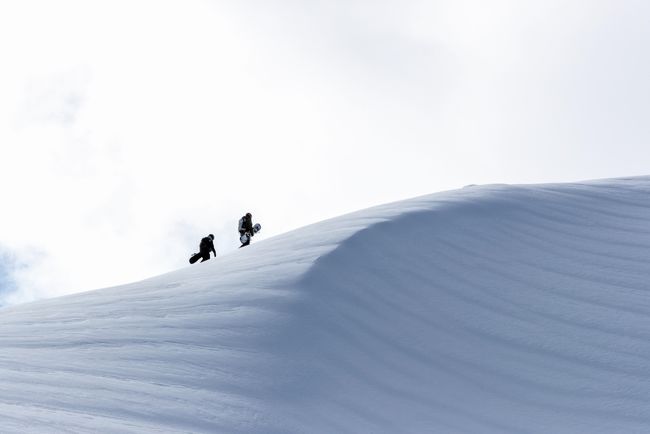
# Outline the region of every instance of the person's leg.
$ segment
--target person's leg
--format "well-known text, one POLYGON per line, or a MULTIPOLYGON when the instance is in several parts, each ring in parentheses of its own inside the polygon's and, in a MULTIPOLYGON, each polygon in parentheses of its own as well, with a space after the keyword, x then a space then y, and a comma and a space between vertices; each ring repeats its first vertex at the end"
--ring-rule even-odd
POLYGON ((210 252, 208 251, 206 252, 201 252, 202 254, 202 258, 201 262, 203 262, 210 259, 210 252))
MULTIPOLYGON (((241 244, 240 248, 246 246, 250 244, 250 235, 249 235, 246 237, 247 241, 242 243, 242 246, 241 244)), ((247 233, 244 231, 240 231, 240 240, 241 242, 241 237, 247 233)))

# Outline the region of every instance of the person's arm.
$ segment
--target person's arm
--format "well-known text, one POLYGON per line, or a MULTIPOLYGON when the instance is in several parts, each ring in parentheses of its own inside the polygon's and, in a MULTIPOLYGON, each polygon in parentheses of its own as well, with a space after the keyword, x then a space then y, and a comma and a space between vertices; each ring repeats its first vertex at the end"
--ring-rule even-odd
POLYGON ((214 243, 211 243, 211 249, 214 254, 215 258, 217 256, 215 246, 214 248, 214 243))

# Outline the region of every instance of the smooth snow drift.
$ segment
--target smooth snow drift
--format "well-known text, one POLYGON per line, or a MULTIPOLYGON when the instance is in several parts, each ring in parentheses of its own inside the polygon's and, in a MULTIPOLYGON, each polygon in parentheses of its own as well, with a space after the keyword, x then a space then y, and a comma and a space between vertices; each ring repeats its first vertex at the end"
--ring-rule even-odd
POLYGON ((100 432, 303 433, 650 432, 650 177, 579 184, 471 187, 374 208, 323 222, 253 245, 229 255, 139 283, 29 304, 0 311, 0 433, 100 432))

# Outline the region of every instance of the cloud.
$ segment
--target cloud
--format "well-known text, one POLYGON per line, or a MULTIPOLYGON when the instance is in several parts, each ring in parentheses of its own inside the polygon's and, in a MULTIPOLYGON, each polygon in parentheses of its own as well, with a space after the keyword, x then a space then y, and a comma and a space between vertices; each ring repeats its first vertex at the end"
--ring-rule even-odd
POLYGON ((4 63, 0 75, 0 242, 26 266, 12 273, 21 301, 123 283, 184 266, 202 236, 214 232, 220 254, 237 249, 236 221, 247 210, 265 227, 260 238, 370 205, 473 183, 556 181, 643 173, 649 152, 646 122, 648 111, 648 31, 643 23, 650 7, 635 1, 596 1, 586 10, 582 2, 446 1, 204 1, 25 2, 0 5, 0 49, 4 63))
POLYGON ((84 102, 87 79, 81 70, 67 70, 40 78, 33 78, 28 82, 23 91, 23 97, 17 108, 15 123, 17 128, 31 128, 35 125, 52 123, 66 126, 74 124, 84 102))

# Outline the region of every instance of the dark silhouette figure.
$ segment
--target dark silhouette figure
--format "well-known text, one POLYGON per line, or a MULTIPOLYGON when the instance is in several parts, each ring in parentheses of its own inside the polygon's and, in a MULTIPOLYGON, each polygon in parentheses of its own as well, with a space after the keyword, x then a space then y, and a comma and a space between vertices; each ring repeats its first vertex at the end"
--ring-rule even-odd
POLYGON ((213 243, 214 237, 213 233, 208 235, 208 236, 203 238, 200 243, 199 249, 199 253, 194 254, 190 259, 191 264, 195 263, 199 258, 203 259, 200 261, 203 262, 210 259, 210 253, 213 252, 216 258, 216 250, 213 243))

